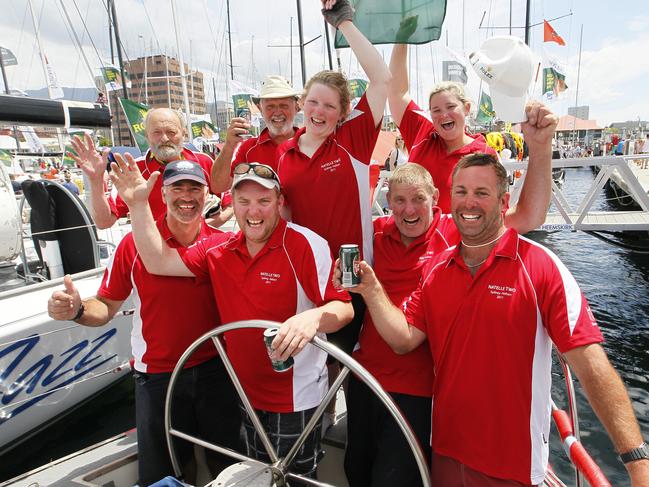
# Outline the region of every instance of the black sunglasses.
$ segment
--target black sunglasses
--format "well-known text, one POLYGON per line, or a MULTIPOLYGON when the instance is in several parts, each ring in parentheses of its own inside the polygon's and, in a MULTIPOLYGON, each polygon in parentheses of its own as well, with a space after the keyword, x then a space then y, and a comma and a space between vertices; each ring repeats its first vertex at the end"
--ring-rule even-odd
POLYGON ((234 171, 233 170, 234 175, 243 175, 248 174, 251 170, 256 175, 263 178, 267 179, 271 179, 275 180, 279 182, 279 178, 275 172, 270 166, 264 164, 252 162, 250 163, 241 163, 235 166, 234 171))

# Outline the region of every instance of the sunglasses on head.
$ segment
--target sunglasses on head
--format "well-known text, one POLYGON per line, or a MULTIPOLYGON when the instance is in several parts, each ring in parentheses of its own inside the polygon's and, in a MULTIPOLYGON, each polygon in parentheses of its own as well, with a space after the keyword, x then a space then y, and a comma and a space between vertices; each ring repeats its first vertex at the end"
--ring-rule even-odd
POLYGON ((233 171, 235 175, 242 175, 247 174, 251 171, 256 175, 263 178, 267 179, 271 179, 275 180, 279 182, 279 178, 273 169, 269 166, 264 164, 257 163, 251 162, 253 163, 241 163, 235 166, 234 171, 233 171))

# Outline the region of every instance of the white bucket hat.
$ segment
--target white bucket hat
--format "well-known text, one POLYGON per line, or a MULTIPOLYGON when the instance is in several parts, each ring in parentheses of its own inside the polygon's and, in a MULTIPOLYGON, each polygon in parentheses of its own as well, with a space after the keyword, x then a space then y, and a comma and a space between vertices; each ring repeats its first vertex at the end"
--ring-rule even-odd
POLYGON ((469 60, 477 74, 489 85, 492 102, 498 118, 513 123, 526 121, 525 107, 527 100, 527 91, 534 75, 534 63, 532 51, 521 39, 513 36, 498 36, 487 39, 479 50, 469 54, 469 60))
POLYGON ((251 97, 255 103, 259 103, 260 99, 272 99, 294 97, 300 97, 301 92, 294 90, 287 79, 278 75, 272 75, 266 77, 262 84, 259 96, 251 97))

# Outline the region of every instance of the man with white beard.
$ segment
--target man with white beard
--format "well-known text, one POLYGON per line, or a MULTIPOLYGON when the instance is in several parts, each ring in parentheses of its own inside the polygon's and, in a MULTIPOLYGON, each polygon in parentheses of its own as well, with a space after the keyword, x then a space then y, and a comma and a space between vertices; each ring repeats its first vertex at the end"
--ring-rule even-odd
POLYGON ((244 138, 249 132, 251 126, 250 121, 240 117, 236 117, 232 119, 228 128, 225 143, 212 168, 210 190, 216 194, 230 189, 233 175, 232 171, 235 166, 243 162, 256 162, 266 164, 277 170, 275 151, 280 144, 294 136, 296 129, 292 124, 299 109, 297 101, 299 93, 292 88, 288 80, 281 76, 271 75, 264 80, 259 97, 253 99, 259 107, 266 126, 258 137, 244 138))
MULTIPOLYGON (((194 152, 183 147, 186 134, 184 117, 180 112, 167 108, 153 108, 147 112, 144 122, 145 135, 150 147, 145 155, 137 159, 137 164, 145 179, 155 172, 163 172, 167 163, 179 160, 188 160, 198 163, 202 168, 209 183, 213 161, 208 155, 194 152)), ((128 208, 116 192, 106 198, 104 186, 104 177, 108 163, 109 149, 104 149, 100 154, 96 149, 90 136, 86 134, 83 139, 77 136, 73 138, 71 144, 77 154, 68 153, 88 177, 91 194, 90 210, 98 229, 110 228, 119 218, 127 216, 128 208)), ((161 185, 162 178, 159 178, 149 200, 153 214, 156 219, 164 215, 166 211, 166 206, 162 198, 161 185)))

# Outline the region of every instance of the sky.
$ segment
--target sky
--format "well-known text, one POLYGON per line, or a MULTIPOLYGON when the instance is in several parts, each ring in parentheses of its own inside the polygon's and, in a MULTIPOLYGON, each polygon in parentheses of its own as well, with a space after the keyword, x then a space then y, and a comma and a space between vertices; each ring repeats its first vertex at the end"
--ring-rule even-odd
MULTIPOLYGON (((649 4, 643 1, 618 0, 614 3, 597 0, 532 0, 530 14, 532 25, 547 19, 566 42, 565 47, 543 42, 543 28, 540 24, 531 29, 530 47, 542 59, 545 50, 565 67, 568 90, 549 105, 559 115, 565 115, 570 105, 589 105, 591 117, 601 126, 628 120, 649 121, 649 61, 649 4), (584 25, 580 63, 580 29, 584 25)), ((464 59, 488 37, 510 33, 508 29, 495 29, 509 25, 510 14, 513 35, 523 37, 525 0, 449 0, 441 40, 410 49, 410 77, 412 97, 424 104, 431 87, 441 80, 441 61, 454 55, 464 59)), ((105 0, 32 0, 44 51, 63 87, 93 87, 92 78, 74 41, 64 16, 61 3, 65 6, 92 70, 98 75, 101 64, 111 64, 105 0)), ((298 42, 296 0, 230 0, 234 78, 241 85, 256 87, 263 76, 279 73, 291 79, 291 51, 288 47, 292 25, 294 45, 298 42)), ((182 52, 185 62, 204 73, 207 101, 214 100, 213 77, 216 85, 216 99, 225 99, 225 79, 231 76, 225 60, 226 0, 175 0, 182 52)), ((126 58, 163 53, 178 57, 170 0, 116 0, 117 16, 126 58)), ((10 89, 40 89, 45 86, 28 0, 0 0, 3 14, 0 18, 0 45, 11 50, 18 58, 18 65, 6 67, 10 89)), ((320 36, 306 46, 306 77, 328 67, 319 0, 301 0, 305 42, 320 36)), ((362 77, 362 72, 347 48, 340 52, 342 69, 349 77, 362 77)), ((480 90, 478 79, 469 66, 468 94, 475 103, 479 100, 480 90)), ((296 47, 293 51, 293 85, 302 87, 299 52, 296 47)), ((540 87, 539 82, 531 88, 531 97, 540 98, 540 87)), ((387 63, 391 46, 378 46, 387 63)))

